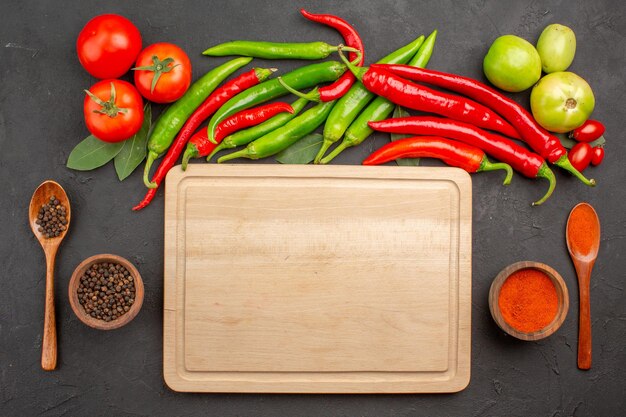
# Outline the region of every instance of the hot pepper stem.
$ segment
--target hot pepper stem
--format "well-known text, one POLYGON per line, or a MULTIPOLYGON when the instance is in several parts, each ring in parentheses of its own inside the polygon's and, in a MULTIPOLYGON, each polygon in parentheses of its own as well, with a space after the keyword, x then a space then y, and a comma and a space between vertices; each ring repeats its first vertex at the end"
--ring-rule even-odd
POLYGON ((346 46, 342 44, 332 47, 332 51, 337 52, 341 50, 351 52, 357 54, 357 58, 360 62, 361 52, 359 49, 351 47, 346 46))
POLYGON ((224 142, 222 142, 215 147, 211 153, 207 156, 206 161, 209 162, 216 153, 223 149, 225 149, 224 142))
POLYGON ((534 206, 540 205, 544 202, 550 197, 554 190, 556 185, 556 179, 552 171, 545 162, 543 163, 540 168, 536 176, 538 178, 546 178, 549 182, 549 188, 545 195, 539 200, 531 204, 534 206))
POLYGON ((149 175, 151 166, 156 159, 157 159, 159 155, 152 151, 149 151, 147 156, 146 163, 144 170, 144 173, 143 178, 145 186, 149 188, 157 188, 159 185, 149 180, 149 175))
POLYGON ((218 163, 222 163, 233 159, 242 158, 251 158, 251 156, 248 149, 244 147, 244 149, 224 155, 217 160, 218 163))
MULTIPOLYGON (((349 70, 352 72, 359 81, 362 81, 363 76, 368 69, 367 67, 358 67, 349 61, 347 57, 343 54, 342 48, 339 48, 338 52, 339 52, 340 57, 349 70)), ((357 57, 358 60, 361 57, 357 57)))
POLYGON ((327 164, 330 162, 343 151, 349 147, 348 143, 344 141, 342 141, 331 153, 322 159, 321 159, 319 163, 322 164, 327 164))
POLYGON ((578 179, 585 184, 589 186, 595 186, 596 184, 595 179, 588 179, 572 165, 567 156, 568 155, 564 155, 557 159, 553 164, 558 166, 563 169, 569 172, 578 179))
MULTIPOLYGON (((301 98, 307 99, 307 100, 320 103, 321 99, 320 93, 317 87, 312 90, 308 93, 303 93, 293 88, 286 83, 281 77, 277 77, 277 79, 282 86, 289 92, 301 98)), ((342 53, 343 50, 348 50, 357 54, 357 58, 351 63, 354 64, 359 63, 362 57, 362 53, 358 49, 350 48, 339 45, 337 48, 342 58, 347 62, 345 57, 342 53)))
POLYGON ((254 68, 255 73, 257 78, 260 82, 264 81, 268 78, 275 72, 279 69, 276 68, 254 68))
POLYGON ((320 164, 322 159, 329 148, 334 142, 326 140, 324 140, 321 148, 318 153, 314 159, 314 164, 320 164))
POLYGON ((317 87, 312 90, 308 93, 303 93, 293 88, 286 83, 281 77, 277 77, 278 82, 289 92, 297 96, 298 97, 303 98, 307 100, 319 103, 321 101, 319 92, 317 87))
POLYGON ((198 155, 198 151, 197 147, 193 144, 191 144, 185 151, 182 158, 182 170, 184 171, 187 169, 188 163, 191 158, 196 158, 198 155))
POLYGON ((506 176, 503 182, 503 185, 509 185, 511 181, 513 174, 513 170, 508 164, 499 162, 495 163, 491 162, 486 156, 484 156, 479 167, 476 172, 481 172, 499 170, 506 170, 506 176))

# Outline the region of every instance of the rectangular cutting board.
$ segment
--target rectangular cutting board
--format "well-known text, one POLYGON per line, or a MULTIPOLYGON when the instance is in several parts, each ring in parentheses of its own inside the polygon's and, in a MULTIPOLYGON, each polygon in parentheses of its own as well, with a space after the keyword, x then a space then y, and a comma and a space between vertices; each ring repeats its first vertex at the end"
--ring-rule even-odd
POLYGON ((166 179, 164 269, 164 378, 169 387, 177 391, 200 392, 346 393, 393 393, 456 392, 468 386, 470 375, 471 297, 471 181, 468 174, 456 168, 191 164, 185 173, 176 166, 166 179))

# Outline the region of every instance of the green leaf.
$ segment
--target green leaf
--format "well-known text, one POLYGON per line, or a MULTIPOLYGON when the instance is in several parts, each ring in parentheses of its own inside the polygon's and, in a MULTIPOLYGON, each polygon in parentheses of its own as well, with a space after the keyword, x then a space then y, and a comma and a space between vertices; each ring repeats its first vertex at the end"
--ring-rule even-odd
MULTIPOLYGON (((565 148, 570 149, 574 147, 578 142, 568 137, 568 135, 564 133, 553 133, 559 139, 561 143, 565 148)), ((601 136, 597 139, 588 144, 592 147, 603 146, 606 142, 605 136, 601 136)))
POLYGON ((321 148, 323 141, 323 136, 318 133, 313 133, 304 137, 288 148, 277 154, 275 158, 279 163, 286 164, 307 164, 313 161, 315 157, 321 148))
POLYGON ((92 170, 104 165, 112 159, 119 153, 123 146, 123 142, 111 143, 105 142, 98 139, 94 136, 90 135, 82 141, 73 149, 68 158, 66 166, 71 169, 83 171, 92 170))
POLYGON ((122 181, 130 175, 141 163, 145 159, 147 152, 147 146, 148 134, 151 126, 152 116, 150 104, 146 103, 144 110, 144 121, 139 131, 129 139, 123 142, 123 146, 119 153, 115 156, 114 163, 116 172, 120 181, 122 181))
MULTIPOLYGON (((397 165, 402 166, 418 166, 420 162, 420 158, 401 158, 396 160, 397 165)), ((410 115, 406 110, 399 106, 396 106, 393 113, 393 118, 409 117, 410 115)), ((390 133, 391 141, 394 141, 411 137, 411 135, 398 134, 390 133)))

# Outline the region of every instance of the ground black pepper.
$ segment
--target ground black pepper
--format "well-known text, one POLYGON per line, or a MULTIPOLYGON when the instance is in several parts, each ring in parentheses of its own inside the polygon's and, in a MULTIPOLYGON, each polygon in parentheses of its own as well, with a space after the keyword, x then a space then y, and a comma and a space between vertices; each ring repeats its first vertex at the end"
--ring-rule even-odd
POLYGON ((77 290, 79 302, 91 317, 109 322, 118 318, 129 311, 135 300, 135 289, 134 278, 124 266, 114 263, 96 263, 86 270, 81 279, 77 290))
POLYGON ((38 230, 45 238, 53 238, 58 236, 67 229, 66 207, 60 203, 58 199, 54 196, 51 196, 48 203, 42 205, 39 211, 36 222, 38 226, 38 230))

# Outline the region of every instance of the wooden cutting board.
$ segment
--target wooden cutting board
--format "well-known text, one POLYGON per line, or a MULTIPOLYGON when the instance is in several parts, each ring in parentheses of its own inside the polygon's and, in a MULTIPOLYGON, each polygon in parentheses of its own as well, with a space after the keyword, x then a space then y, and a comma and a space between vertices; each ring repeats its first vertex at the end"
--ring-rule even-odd
POLYGON ((169 173, 166 184, 165 221, 164 380, 175 391, 210 392, 350 393, 391 393, 456 392, 468 386, 470 375, 471 293, 471 181, 469 175, 456 168, 329 166, 234 165, 195 164, 184 173, 178 166, 169 173))

